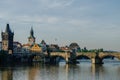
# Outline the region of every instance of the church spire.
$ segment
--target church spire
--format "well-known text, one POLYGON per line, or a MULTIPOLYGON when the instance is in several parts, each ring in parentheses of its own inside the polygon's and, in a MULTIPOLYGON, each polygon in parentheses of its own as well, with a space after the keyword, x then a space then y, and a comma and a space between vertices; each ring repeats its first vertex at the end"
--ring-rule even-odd
POLYGON ((33 28, 31 26, 30 35, 28 38, 28 43, 31 45, 35 43, 35 40, 33 28))
POLYGON ((33 27, 31 27, 30 36, 34 37, 34 34, 33 27))

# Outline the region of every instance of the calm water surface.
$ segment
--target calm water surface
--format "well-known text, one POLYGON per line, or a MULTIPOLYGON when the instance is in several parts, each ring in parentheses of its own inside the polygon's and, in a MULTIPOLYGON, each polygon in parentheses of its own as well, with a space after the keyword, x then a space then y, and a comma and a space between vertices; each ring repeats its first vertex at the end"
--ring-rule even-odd
POLYGON ((108 61, 104 61, 104 64, 102 65, 94 65, 90 63, 92 62, 88 61, 84 60, 85 61, 81 61, 81 63, 76 65, 67 65, 63 62, 62 62, 58 65, 42 65, 38 63, 34 63, 34 64, 28 66, 28 65, 26 66, 18 65, 10 67, 11 66, 6 66, 2 67, 1 65, 0 70, 0 80, 120 80, 120 61, 113 61, 115 60, 108 61))

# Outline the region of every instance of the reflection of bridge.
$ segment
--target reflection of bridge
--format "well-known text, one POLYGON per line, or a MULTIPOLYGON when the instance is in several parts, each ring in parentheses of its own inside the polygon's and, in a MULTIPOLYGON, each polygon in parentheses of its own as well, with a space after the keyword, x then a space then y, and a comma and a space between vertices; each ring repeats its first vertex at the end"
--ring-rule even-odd
MULTIPOLYGON (((99 64, 103 63, 102 60, 107 57, 114 57, 119 59, 120 61, 120 53, 118 52, 114 53, 116 52, 112 53, 105 52, 107 53, 103 52, 97 53, 92 53, 88 52, 84 53, 80 52, 82 53, 77 53, 73 54, 74 60, 78 59, 79 58, 85 58, 85 57, 90 59, 92 63, 99 64)), ((58 57, 62 57, 66 62, 68 62, 72 60, 71 57, 72 59, 71 53, 64 53, 56 52, 52 52, 50 56, 52 56, 50 57, 55 59, 53 60, 59 62, 58 58, 59 59, 58 57)))

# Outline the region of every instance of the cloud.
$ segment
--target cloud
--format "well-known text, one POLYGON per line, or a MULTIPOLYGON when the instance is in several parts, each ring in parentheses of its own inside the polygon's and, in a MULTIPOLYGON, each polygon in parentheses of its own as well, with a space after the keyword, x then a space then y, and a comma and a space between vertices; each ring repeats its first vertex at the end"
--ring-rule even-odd
POLYGON ((9 17, 11 16, 7 17, 3 17, 6 18, 6 22, 14 23, 14 24, 18 23, 29 24, 34 24, 32 25, 37 24, 50 24, 48 25, 53 24, 58 24, 61 20, 61 18, 53 16, 30 16, 24 15, 26 16, 19 16, 9 17))
POLYGON ((72 25, 75 26, 81 26, 82 27, 83 26, 87 26, 92 22, 88 20, 76 19, 71 19, 67 21, 67 23, 72 25))
MULTIPOLYGON (((8 22, 10 21, 11 22, 15 22, 32 23, 42 23, 55 24, 59 22, 61 23, 62 22, 66 21, 66 18, 69 16, 73 16, 74 18, 77 14, 76 15, 72 14, 69 13, 73 13, 78 10, 75 9, 74 11, 74 6, 72 6, 74 2, 74 0, 51 0, 53 1, 49 0, 32 0, 28 2, 29 1, 22 0, 18 1, 14 0, 10 1, 9 0, 5 0, 1 3, 0 7, 2 7, 2 9, 0 13, 1 15, 0 17, 8 22), (62 9, 62 10, 60 9, 61 7, 62 9), (70 8, 73 7, 72 9, 70 8), (65 8, 66 7, 68 8, 65 8), (53 10, 54 9, 56 10, 53 10)), ((75 25, 80 24, 76 21, 72 21, 74 22, 70 22, 72 23, 75 25), (76 24, 74 24, 75 22, 76 24)), ((82 10, 87 8, 85 8, 81 7, 82 10)))
POLYGON ((49 0, 39 0, 39 3, 44 7, 48 9, 53 8, 59 8, 57 7, 61 8, 60 7, 62 8, 68 6, 72 4, 73 0, 51 0, 53 1, 49 0))
POLYGON ((55 17, 48 17, 47 20, 47 22, 52 24, 53 22, 53 24, 58 23, 59 19, 55 17))

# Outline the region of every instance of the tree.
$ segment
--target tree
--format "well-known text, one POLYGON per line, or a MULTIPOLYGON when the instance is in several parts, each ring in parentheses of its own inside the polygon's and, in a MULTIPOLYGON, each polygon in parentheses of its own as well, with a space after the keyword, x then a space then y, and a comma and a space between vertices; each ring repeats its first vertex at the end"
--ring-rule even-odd
POLYGON ((69 47, 71 50, 76 49, 76 51, 81 51, 81 49, 78 44, 74 42, 75 43, 71 43, 69 46, 69 47))

